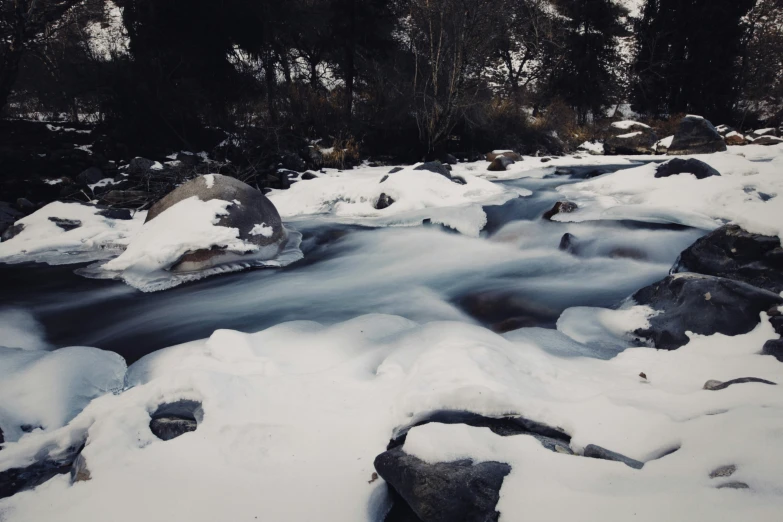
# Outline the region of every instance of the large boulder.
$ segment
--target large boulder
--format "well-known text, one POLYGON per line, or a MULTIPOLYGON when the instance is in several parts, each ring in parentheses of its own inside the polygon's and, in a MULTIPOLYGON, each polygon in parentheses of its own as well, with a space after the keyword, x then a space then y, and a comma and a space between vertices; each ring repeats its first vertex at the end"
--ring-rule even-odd
MULTIPOLYGON (((217 225, 238 229, 240 239, 248 243, 254 244, 267 251, 280 246, 285 242, 287 235, 279 214, 273 203, 258 190, 235 178, 218 174, 208 174, 193 179, 181 185, 153 205, 147 214, 146 222, 150 221, 177 203, 194 196, 203 201, 216 200, 235 202, 227 208, 227 214, 220 217, 217 225)), ((186 253, 172 269, 177 270, 196 270, 216 264, 223 253, 219 248, 186 253)))
POLYGON ((681 120, 672 142, 667 151, 667 155, 680 155, 703 154, 725 151, 727 150, 727 146, 723 138, 709 121, 700 116, 690 115, 685 117, 681 120))
POLYGON ((689 173, 695 175, 697 179, 702 179, 713 176, 720 176, 719 172, 705 162, 693 158, 687 159, 675 158, 658 165, 656 168, 655 178, 661 178, 683 173, 689 173))
POLYGON ((617 155, 624 154, 639 155, 654 154, 658 138, 652 128, 647 125, 638 122, 630 121, 613 122, 608 130, 609 136, 604 142, 604 153, 607 155, 617 155))
POLYGON ((422 522, 485 522, 498 521, 499 515, 496 506, 499 499, 499 492, 505 477, 512 469, 507 463, 491 462, 474 463, 470 460, 462 460, 453 462, 427 463, 414 456, 406 454, 400 446, 378 455, 374 462, 375 468, 380 476, 392 487, 407 504, 422 522))
POLYGON ((203 411, 200 403, 195 401, 187 400, 182 400, 161 405, 151 414, 150 429, 157 438, 166 441, 170 440, 197 429, 199 419, 203 417, 203 411))
POLYGON ((487 153, 485 156, 485 159, 490 162, 494 161, 498 157, 506 157, 514 161, 514 162, 523 160, 523 158, 520 154, 515 152, 511 150, 498 150, 487 153))
POLYGON ((737 280, 776 293, 783 292, 783 250, 779 237, 749 233, 737 225, 725 225, 700 239, 683 251, 672 269, 672 273, 692 272, 737 280))
POLYGON ((636 335, 660 349, 674 350, 688 343, 687 331, 703 335, 719 333, 732 336, 748 333, 759 323, 761 313, 783 304, 783 296, 740 282, 718 277, 689 273, 675 274, 636 292, 632 297, 639 305, 646 305, 660 313, 649 318, 649 326, 635 331, 636 335))

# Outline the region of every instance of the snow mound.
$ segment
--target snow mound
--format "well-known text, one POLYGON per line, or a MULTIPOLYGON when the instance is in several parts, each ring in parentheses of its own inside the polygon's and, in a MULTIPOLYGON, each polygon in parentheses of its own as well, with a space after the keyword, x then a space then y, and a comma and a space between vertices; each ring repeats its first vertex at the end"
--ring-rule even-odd
POLYGON ((49 431, 62 427, 74 417, 94 398, 121 389, 126 369, 125 361, 118 354, 93 348, 72 347, 51 351, 35 351, 0 348, 0 422, 6 441, 15 441, 24 436, 24 431, 43 430, 49 431))
MULTIPOLYGON (((516 414, 562 429, 572 436, 571 448, 579 454, 587 444, 596 444, 647 463, 640 471, 612 462, 550 452, 526 435, 502 438, 485 429, 431 424, 411 429, 404 449, 431 462, 461 457, 509 462, 513 469, 501 488, 500 520, 635 520, 659 522, 663 510, 668 521, 723 520, 726 513, 742 513, 748 520, 776 522, 783 508, 780 439, 783 428, 783 396, 771 385, 743 384, 718 393, 701 389, 706 380, 752 376, 783 383, 783 366, 756 352, 775 333, 766 318, 753 332, 739 336, 694 336, 689 344, 673 352, 634 347, 609 360, 554 356, 532 340, 511 341, 477 326, 448 322, 418 324, 397 316, 369 315, 331 326, 305 321, 285 323, 254 334, 218 329, 210 338, 152 353, 129 368, 126 392, 97 398, 66 427, 51 433, 34 432, 0 451, 0 471, 27 461, 44 447, 53 452, 86 433, 88 442, 83 452, 93 480, 71 485, 68 477, 58 477, 31 492, 2 501, 10 522, 47 520, 118 521, 155 520, 158 514, 177 511, 177 517, 195 522, 221 520, 230 505, 232 519, 380 521, 388 502, 385 483, 372 479, 374 457, 383 451, 394 430, 439 410, 461 410, 489 416, 516 414), (195 431, 164 443, 149 432, 150 414, 159 404, 183 399, 200 400, 205 415, 195 431), (727 480, 709 478, 710 471, 733 463, 738 469, 731 479, 748 483, 751 492, 716 489, 727 480)), ((563 343, 556 336, 539 342, 563 343)))
MULTIPOLYGON (((282 217, 288 220, 317 215, 328 217, 342 223, 354 223, 369 226, 414 226, 428 220, 453 228, 466 235, 477 236, 486 223, 486 216, 480 206, 491 204, 501 204, 522 194, 518 191, 510 190, 460 170, 459 175, 465 180, 465 184, 458 184, 439 174, 424 170, 414 170, 414 165, 392 174, 388 174, 388 167, 364 167, 347 171, 330 171, 314 179, 298 182, 286 190, 274 190, 267 195, 275 205, 282 217), (394 203, 384 209, 376 209, 375 205, 382 193, 394 199, 394 203)), ((457 175, 456 167, 453 174, 457 175)))
POLYGON ((783 181, 780 171, 783 167, 783 148, 765 153, 742 147, 743 154, 754 155, 754 161, 732 152, 693 156, 718 170, 722 175, 699 180, 692 174, 681 174, 664 178, 655 178, 656 165, 652 164, 620 171, 584 182, 563 186, 556 189, 566 198, 580 207, 573 213, 555 215, 555 221, 614 220, 633 220, 657 223, 676 223, 710 231, 730 221, 754 233, 783 236, 783 181))
POLYGON ((136 212, 131 220, 111 219, 97 214, 101 211, 95 207, 74 203, 53 202, 32 214, 17 221, 17 225, 23 225, 24 229, 16 236, 7 241, 0 243, 0 262, 8 263, 31 262, 42 262, 50 264, 68 264, 106 259, 115 256, 127 246, 131 238, 141 229, 147 212, 136 212), (57 219, 80 222, 81 226, 66 231, 55 223, 52 219, 57 219))

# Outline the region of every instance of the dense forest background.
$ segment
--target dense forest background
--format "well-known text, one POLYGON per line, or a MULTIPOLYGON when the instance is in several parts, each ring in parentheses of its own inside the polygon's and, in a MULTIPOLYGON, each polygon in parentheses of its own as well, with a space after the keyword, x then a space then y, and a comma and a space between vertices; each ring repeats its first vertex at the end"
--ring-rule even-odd
POLYGON ((127 151, 202 150, 221 144, 249 156, 316 143, 335 165, 360 156, 417 159, 450 151, 512 147, 524 152, 560 153, 599 135, 603 121, 630 115, 642 120, 662 122, 687 112, 741 128, 783 124, 783 0, 93 0, 2 0, 0 7, 0 108, 5 118, 31 119, 37 117, 98 124, 120 156, 127 151))

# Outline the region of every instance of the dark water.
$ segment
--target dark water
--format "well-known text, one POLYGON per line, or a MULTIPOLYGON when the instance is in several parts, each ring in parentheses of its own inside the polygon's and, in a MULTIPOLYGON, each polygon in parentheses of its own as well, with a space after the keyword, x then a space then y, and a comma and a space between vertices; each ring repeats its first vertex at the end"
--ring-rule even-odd
POLYGON ((554 187, 576 181, 559 176, 551 179, 525 179, 506 183, 535 191, 533 196, 516 199, 502 206, 485 208, 489 220, 481 238, 468 238, 437 226, 373 229, 335 224, 316 219, 294 224, 303 234, 304 260, 282 269, 261 269, 212 277, 157 293, 143 293, 117 281, 85 279, 72 273, 77 265, 51 266, 40 264, 0 265, 0 307, 25 310, 42 324, 46 339, 52 346, 87 345, 118 352, 131 363, 151 351, 211 335, 215 329, 226 328, 252 332, 289 320, 313 320, 330 324, 368 313, 398 314, 417 321, 450 320, 477 322, 502 332, 522 326, 552 327, 563 309, 573 306, 612 306, 641 287, 663 278, 679 253, 704 232, 680 227, 655 226, 618 222, 569 224, 544 221, 539 217, 559 199, 554 187), (577 256, 559 251, 560 238, 566 231, 578 238, 580 247, 577 256))

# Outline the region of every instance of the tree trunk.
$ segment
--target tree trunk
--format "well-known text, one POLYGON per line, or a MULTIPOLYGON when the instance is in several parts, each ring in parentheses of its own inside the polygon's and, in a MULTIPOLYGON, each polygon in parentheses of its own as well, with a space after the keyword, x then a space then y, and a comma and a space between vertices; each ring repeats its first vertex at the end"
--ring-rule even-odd
POLYGON ((345 113, 347 122, 351 120, 352 112, 352 106, 354 89, 355 63, 355 39, 356 23, 355 0, 349 0, 349 15, 350 24, 349 37, 346 43, 345 70, 345 80, 346 96, 345 113))

